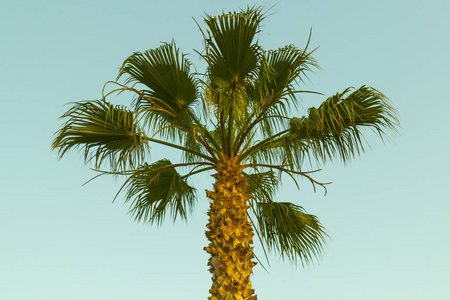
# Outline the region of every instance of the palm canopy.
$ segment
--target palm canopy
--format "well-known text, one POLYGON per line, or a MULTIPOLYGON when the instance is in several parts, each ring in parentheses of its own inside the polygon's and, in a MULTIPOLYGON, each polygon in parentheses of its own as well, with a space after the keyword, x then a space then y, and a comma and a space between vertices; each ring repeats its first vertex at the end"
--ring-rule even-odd
POLYGON ((321 252, 326 233, 316 217, 307 213, 301 206, 288 202, 274 202, 274 196, 282 174, 287 174, 295 181, 298 176, 306 177, 314 185, 324 185, 316 181, 304 169, 307 162, 315 161, 319 164, 337 158, 346 161, 364 151, 364 131, 367 127, 382 136, 397 126, 396 112, 382 93, 371 87, 349 88, 328 98, 318 108, 311 108, 303 114, 298 110, 300 87, 306 75, 318 65, 309 51, 290 45, 273 50, 265 50, 258 42, 257 38, 264 15, 259 7, 204 18, 204 49, 199 54, 207 64, 206 72, 200 75, 194 72, 190 61, 173 42, 163 44, 158 48, 133 54, 124 61, 117 79, 124 79, 123 83, 111 82, 116 87, 100 100, 78 102, 61 117, 66 121, 57 133, 52 146, 62 158, 69 150, 76 149, 82 151, 86 162, 92 162, 97 170, 108 165, 111 169, 101 174, 118 174, 126 176, 125 199, 131 203, 131 211, 137 220, 161 224, 166 214, 186 219, 196 203, 195 189, 187 180, 196 174, 215 170, 222 157, 237 158, 249 186, 248 193, 253 196, 249 203, 254 228, 263 244, 290 260, 308 263, 321 252), (182 160, 176 164, 166 159, 151 163, 145 159, 155 143, 182 151, 182 160), (106 100, 109 95, 126 91, 133 93, 136 97, 129 107, 112 104, 106 100), (188 172, 183 175, 178 172, 179 167, 188 172))

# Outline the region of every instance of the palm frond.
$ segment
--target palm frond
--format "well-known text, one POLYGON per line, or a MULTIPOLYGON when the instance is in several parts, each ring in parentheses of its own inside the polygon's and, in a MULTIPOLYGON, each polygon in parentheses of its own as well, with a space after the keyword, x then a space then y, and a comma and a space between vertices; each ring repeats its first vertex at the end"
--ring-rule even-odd
POLYGON ((386 130, 395 130, 398 125, 398 121, 396 117, 396 110, 390 105, 388 100, 382 93, 368 86, 363 86, 358 89, 347 88, 343 93, 339 93, 329 98, 319 108, 309 108, 307 117, 299 118, 295 118, 291 121, 289 139, 293 139, 299 141, 303 141, 304 147, 298 148, 303 152, 311 155, 318 160, 324 161, 328 159, 332 160, 336 156, 341 158, 345 162, 364 151, 363 128, 369 128, 374 131, 382 138, 387 134, 386 130))
POLYGON ((148 101, 153 108, 155 106, 173 112, 178 112, 184 110, 190 105, 196 101, 198 97, 198 82, 190 71, 191 64, 187 58, 179 51, 174 42, 170 43, 166 43, 155 49, 135 53, 125 60, 119 72, 118 78, 128 74, 124 84, 133 83, 137 83, 145 85, 149 90, 145 91, 148 97, 140 98, 140 101, 148 101))
POLYGON ((297 106, 297 100, 295 96, 293 84, 302 82, 307 75, 306 72, 310 72, 314 68, 319 68, 316 60, 308 53, 303 50, 299 49, 292 45, 287 45, 285 47, 265 52, 261 61, 259 75, 254 85, 253 98, 257 100, 257 107, 260 110, 267 110, 269 107, 283 103, 288 106, 282 110, 284 113, 291 103, 297 106))
POLYGON ((358 89, 348 89, 329 98, 318 108, 309 108, 307 116, 300 118, 291 118, 288 130, 257 142, 240 157, 254 163, 262 160, 272 165, 277 164, 287 166, 291 169, 301 169, 305 159, 314 159, 318 162, 324 162, 339 157, 345 162, 364 151, 364 145, 368 143, 364 138, 364 132, 366 128, 374 131, 382 138, 386 136, 391 132, 395 132, 399 122, 396 117, 397 112, 390 104, 388 99, 380 92, 370 87, 364 86, 358 89))
POLYGON ((259 30, 260 23, 264 17, 260 8, 249 8, 245 11, 225 13, 219 16, 206 16, 205 21, 208 27, 208 37, 206 37, 206 54, 203 56, 209 65, 208 71, 211 82, 215 89, 224 91, 230 88, 234 88, 238 89, 245 86, 245 81, 250 74, 255 71, 258 62, 259 48, 254 42, 255 37, 259 30))
POLYGON ((313 262, 314 258, 318 258, 321 254, 323 250, 323 246, 327 237, 323 227, 315 215, 307 214, 302 207, 288 202, 260 202, 257 204, 256 215, 258 222, 259 231, 269 250, 278 252, 283 257, 295 263, 299 260, 303 264, 309 264, 313 262))
POLYGON ((292 104, 297 110, 299 101, 297 94, 307 92, 312 93, 309 91, 300 91, 296 90, 294 85, 302 82, 309 72, 314 68, 318 68, 317 63, 311 54, 292 45, 289 45, 276 50, 264 51, 261 57, 258 69, 258 75, 252 83, 247 86, 248 100, 246 105, 250 118, 246 118, 246 122, 239 134, 239 138, 238 151, 244 140, 246 135, 250 134, 253 128, 257 128, 262 138, 268 138, 279 132, 288 128, 289 120, 288 116, 292 104))
POLYGON ((165 215, 169 213, 175 222, 178 216, 185 220, 187 219, 188 212, 192 212, 193 207, 196 201, 196 189, 192 187, 187 183, 187 179, 183 178, 175 169, 169 160, 164 159, 152 164, 144 164, 129 178, 126 188, 126 201, 131 201, 130 210, 131 215, 138 221, 161 224, 164 221, 165 215))
POLYGON ((67 120, 61 129, 56 133, 56 137, 52 144, 53 149, 58 149, 58 154, 61 159, 70 149, 80 150, 83 152, 86 163, 94 161, 96 169, 107 159, 113 169, 121 168, 127 165, 133 166, 139 163, 148 147, 145 134, 135 121, 135 113, 122 106, 115 106, 105 101, 99 100, 93 101, 88 101, 78 102, 60 118, 67 120))
POLYGON ((155 132, 165 139, 181 141, 192 126, 190 114, 193 114, 192 108, 198 99, 199 95, 198 89, 199 83, 195 76, 191 72, 191 63, 180 51, 173 42, 171 43, 166 43, 155 49, 135 53, 125 60, 119 72, 118 78, 128 75, 125 80, 125 84, 131 83, 144 85, 145 89, 138 91, 138 94, 134 101, 134 105, 143 124, 147 124, 153 133, 155 132))
POLYGON ((322 226, 315 216, 307 214, 302 207, 290 203, 280 202, 276 202, 272 201, 278 181, 273 171, 245 175, 249 183, 248 193, 254 196, 250 202, 255 219, 254 228, 263 246, 267 245, 268 250, 277 252, 283 257, 295 263, 299 260, 303 264, 309 264, 322 253, 324 241, 327 236, 322 226))

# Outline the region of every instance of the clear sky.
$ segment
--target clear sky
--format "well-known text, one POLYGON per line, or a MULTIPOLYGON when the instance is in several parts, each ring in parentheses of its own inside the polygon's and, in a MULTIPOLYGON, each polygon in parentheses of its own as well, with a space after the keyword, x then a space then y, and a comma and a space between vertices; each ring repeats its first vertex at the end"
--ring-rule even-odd
MULTIPOLYGON (((194 180, 199 194, 198 204, 189 222, 166 223, 159 228, 133 222, 121 197, 111 202, 121 183, 111 178, 102 178, 82 186, 95 173, 82 163, 79 153, 72 153, 59 162, 50 148, 53 133, 62 125, 58 118, 68 107, 67 102, 99 98, 104 83, 115 78, 123 60, 134 52, 157 47, 161 41, 174 40, 200 69, 204 67, 192 49, 202 49, 201 36, 192 17, 201 22, 204 13, 215 14, 255 4, 268 8, 276 4, 264 22, 260 42, 267 49, 280 47, 291 43, 303 48, 312 27, 311 47, 321 46, 314 55, 323 69, 312 74, 305 87, 329 96, 350 86, 371 85, 386 94, 400 112, 401 134, 384 144, 374 135, 366 135, 373 148, 346 166, 341 162, 328 163, 316 179, 333 182, 325 197, 321 191, 315 194, 305 180, 299 192, 288 180, 282 187, 277 200, 293 201, 319 217, 331 236, 324 255, 317 264, 305 268, 293 266, 271 254, 269 274, 259 265, 254 268, 253 284, 260 300, 289 299, 334 300, 450 300, 450 200, 448 194, 450 141, 449 101, 450 71, 450 1, 363 1, 359 0, 327 1, 298 0, 262 1, 212 0, 166 1, 143 0, 115 1, 94 0, 62 1, 0 0, 0 300, 51 300, 206 299, 211 282, 206 264, 208 256, 202 249, 208 242, 204 236, 207 204, 204 189, 211 187, 212 178, 205 176, 194 180)), ((303 107, 318 106, 326 97, 314 95, 303 97, 303 107)), ((178 155, 156 147, 151 158, 155 160, 167 154, 178 155)), ((128 97, 112 100, 128 105, 128 97)), ((261 248, 256 244, 256 253, 263 257, 261 248)))

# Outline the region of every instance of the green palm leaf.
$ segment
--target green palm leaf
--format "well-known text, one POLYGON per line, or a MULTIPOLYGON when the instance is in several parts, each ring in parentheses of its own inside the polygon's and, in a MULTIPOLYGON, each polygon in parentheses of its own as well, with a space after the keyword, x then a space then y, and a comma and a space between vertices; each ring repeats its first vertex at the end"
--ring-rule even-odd
POLYGON ((263 137, 269 137, 281 129, 285 129, 288 123, 285 117, 289 114, 291 103, 296 109, 298 106, 298 98, 297 100, 294 84, 302 82, 308 71, 312 71, 312 67, 318 67, 316 61, 308 54, 292 45, 289 45, 276 50, 266 51, 261 59, 258 75, 253 85, 249 87, 249 102, 248 109, 255 115, 254 124, 258 123, 258 127, 263 137))
POLYGON ((267 245, 269 250, 275 251, 281 254, 281 256, 295 262, 299 260, 303 263, 309 264, 322 253, 324 243, 327 236, 322 225, 314 215, 307 214, 302 207, 288 202, 260 202, 257 204, 256 217, 258 222, 259 232, 267 245))
POLYGON ((135 114, 131 111, 122 106, 115 106, 105 101, 96 100, 92 101, 78 102, 61 117, 63 119, 68 119, 61 129, 56 133, 56 137, 52 144, 53 149, 58 149, 58 154, 61 159, 69 149, 75 149, 83 151, 85 162, 95 161, 95 167, 99 167, 105 160, 109 161, 112 168, 124 167, 127 164, 132 166, 142 159, 145 151, 148 147, 146 137, 143 132, 135 121, 135 114))
MULTIPOLYGON (((283 103, 290 104, 285 100, 293 100, 293 104, 296 105, 293 83, 298 83, 303 81, 303 77, 306 76, 306 72, 311 71, 313 67, 318 68, 317 62, 311 56, 303 50, 299 49, 292 45, 289 45, 282 48, 265 52, 261 64, 259 72, 259 76, 255 83, 253 98, 259 102, 259 109, 265 110, 274 105, 283 103)), ((287 112, 285 109, 283 112, 287 112)))
POLYGON ((188 109, 186 108, 198 99, 197 81, 190 71, 191 64, 187 58, 181 54, 175 43, 166 43, 157 48, 143 52, 136 52, 125 60, 119 72, 118 79, 124 75, 128 75, 124 84, 133 83, 137 83, 145 85, 150 90, 145 90, 146 98, 141 97, 139 103, 162 108, 171 112, 177 112, 188 109))
POLYGON ((312 157, 321 162, 339 157, 345 162, 363 152, 365 141, 363 137, 365 129, 372 129, 382 138, 387 135, 387 130, 395 130, 398 123, 396 116, 396 110, 389 104, 389 100, 381 93, 371 87, 363 86, 358 89, 348 89, 329 98, 318 108, 309 108, 307 116, 300 118, 291 118, 288 129, 281 134, 277 134, 255 144, 242 155, 242 159, 246 158, 253 163, 260 161, 265 161, 269 164, 283 165, 293 169, 301 170, 304 160, 312 157))
POLYGON ((248 193, 254 196, 250 202, 256 221, 254 225, 255 230, 262 243, 267 246, 268 250, 279 252, 283 257, 296 262, 299 260, 303 263, 310 263, 314 257, 318 257, 321 254, 323 245, 327 236, 323 227, 315 216, 307 214, 302 207, 286 202, 274 202, 273 200, 279 180, 273 171, 251 174, 244 174, 249 184, 248 193))
POLYGON ((362 138, 364 128, 370 128, 382 137, 386 134, 386 129, 394 130, 398 122, 395 109, 390 105, 387 98, 380 92, 370 87, 363 86, 358 89, 347 88, 343 93, 339 93, 329 98, 318 108, 310 108, 307 116, 300 119, 294 118, 291 123, 289 139, 293 139, 298 141, 302 141, 305 147, 301 148, 302 153, 306 151, 308 155, 313 155, 316 159, 321 160, 332 159, 337 156, 346 161, 364 151, 364 139, 362 138))
POLYGON ((188 184, 186 180, 177 172, 172 164, 169 160, 164 159, 152 164, 144 164, 129 178, 126 187, 126 201, 131 201, 130 212, 136 220, 161 225, 167 213, 169 213, 174 222, 179 215, 182 219, 187 219, 187 211, 191 212, 196 201, 196 190, 188 184))
POLYGON ((143 124, 148 124, 152 131, 159 134, 162 138, 173 140, 177 139, 182 140, 189 132, 193 125, 191 117, 194 113, 191 109, 199 96, 198 89, 198 81, 190 71, 191 65, 190 61, 183 55, 173 42, 171 43, 166 43, 157 48, 143 52, 136 52, 125 60, 119 72, 118 78, 128 75, 124 83, 143 84, 146 89, 139 91, 139 95, 135 101, 135 105, 143 124))
POLYGON ((245 80, 256 68, 258 63, 259 47, 254 42, 255 37, 259 30, 259 25, 263 18, 263 16, 260 8, 250 8, 245 11, 236 12, 214 16, 207 15, 204 22, 207 24, 209 37, 206 40, 206 54, 204 57, 209 65, 209 74, 211 82, 215 89, 225 91, 231 88, 239 89, 245 85, 245 80))

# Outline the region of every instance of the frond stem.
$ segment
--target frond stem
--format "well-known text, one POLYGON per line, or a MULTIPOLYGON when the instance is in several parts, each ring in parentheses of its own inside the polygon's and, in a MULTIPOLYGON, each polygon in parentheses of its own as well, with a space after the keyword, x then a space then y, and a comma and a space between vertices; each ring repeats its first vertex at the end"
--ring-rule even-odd
POLYGON ((149 141, 149 142, 153 142, 157 143, 174 148, 191 153, 197 156, 205 159, 209 161, 214 164, 215 163, 218 161, 216 159, 198 152, 182 146, 168 142, 161 140, 145 137, 143 138, 149 141))
POLYGON ((305 172, 298 171, 286 169, 281 166, 264 164, 247 164, 242 166, 245 168, 246 167, 260 167, 273 168, 281 171, 286 173, 292 177, 292 174, 303 176, 307 178, 311 183, 313 186, 314 191, 316 191, 315 184, 320 185, 325 191, 325 195, 327 191, 325 185, 332 183, 330 182, 326 183, 322 183, 315 180, 310 176, 307 174, 314 173, 320 171, 321 171, 321 169, 305 172))
MULTIPOLYGON (((195 168, 196 168, 198 167, 196 167, 189 172, 188 174, 182 176, 183 179, 185 179, 193 175, 206 171, 211 170, 216 168, 214 167, 210 166, 212 167, 206 167, 202 169, 194 171, 195 168)), ((199 164, 198 168, 199 166, 200 166, 199 164)))
MULTIPOLYGON (((258 143, 250 148, 246 151, 240 155, 238 161, 242 161, 243 160, 249 155, 256 150, 268 144, 276 142, 284 138, 283 134, 284 135, 290 131, 288 130, 284 130, 258 143)), ((244 148, 241 150, 243 151, 246 149, 244 148)))

